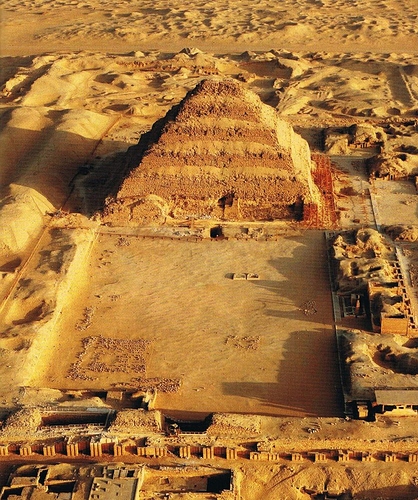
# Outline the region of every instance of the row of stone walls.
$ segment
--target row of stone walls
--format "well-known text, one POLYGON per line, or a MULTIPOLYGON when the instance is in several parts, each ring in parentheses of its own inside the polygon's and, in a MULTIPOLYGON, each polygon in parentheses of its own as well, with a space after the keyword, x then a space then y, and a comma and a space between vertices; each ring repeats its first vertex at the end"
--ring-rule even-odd
POLYGON ((101 441, 94 438, 89 440, 69 442, 61 441, 55 443, 41 444, 0 445, 0 457, 18 455, 22 456, 41 455, 48 457, 59 455, 70 457, 88 456, 92 457, 113 456, 117 457, 130 456, 137 456, 143 458, 160 458, 169 456, 184 459, 197 457, 209 460, 219 459, 232 460, 245 459, 263 461, 289 461, 298 462, 308 460, 314 462, 325 462, 330 461, 345 462, 354 460, 363 462, 380 461, 389 462, 402 461, 412 463, 418 462, 418 452, 408 453, 402 453, 383 451, 371 452, 363 451, 333 450, 294 452, 274 452, 254 451, 229 447, 201 446, 185 445, 156 447, 152 446, 135 446, 131 443, 127 444, 114 442, 108 439, 101 441))

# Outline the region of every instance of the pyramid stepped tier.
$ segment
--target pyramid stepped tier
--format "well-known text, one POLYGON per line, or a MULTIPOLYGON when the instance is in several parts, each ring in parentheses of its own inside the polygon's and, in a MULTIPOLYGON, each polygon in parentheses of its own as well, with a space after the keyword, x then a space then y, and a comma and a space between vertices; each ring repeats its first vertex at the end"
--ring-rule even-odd
POLYGON ((312 178, 310 152, 307 142, 294 132, 290 125, 278 117, 274 109, 262 103, 257 95, 247 90, 237 81, 212 79, 203 81, 160 121, 140 144, 130 150, 129 171, 115 197, 107 203, 104 213, 104 219, 117 225, 160 222, 168 218, 196 218, 209 217, 236 220, 302 219, 304 205, 318 205, 320 197, 312 178))

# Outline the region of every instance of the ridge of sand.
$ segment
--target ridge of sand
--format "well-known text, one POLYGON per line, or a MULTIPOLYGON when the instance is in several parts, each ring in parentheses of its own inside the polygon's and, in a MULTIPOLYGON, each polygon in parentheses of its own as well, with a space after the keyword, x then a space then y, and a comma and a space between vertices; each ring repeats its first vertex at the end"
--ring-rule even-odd
POLYGON ((269 2, 262 0, 255 5, 249 2, 232 3, 228 0, 205 2, 199 1, 188 7, 177 1, 159 0, 155 2, 145 1, 119 2, 117 6, 112 2, 74 1, 69 5, 59 1, 28 2, 24 0, 15 0, 4 5, 1 27, 2 39, 2 53, 10 55, 27 54, 27 47, 36 42, 37 51, 94 48, 98 50, 144 50, 151 45, 161 50, 179 50, 186 42, 206 50, 226 46, 240 50, 250 46, 254 49, 265 50, 272 47, 286 47, 296 51, 308 45, 315 50, 330 50, 337 44, 349 50, 371 50, 391 52, 403 50, 407 47, 418 47, 418 36, 416 30, 416 13, 413 0, 380 0, 378 4, 327 0, 310 1, 306 0, 284 0, 274 10, 269 2))
MULTIPOLYGON (((350 124, 363 121, 386 123, 393 116, 393 122, 413 120, 418 108, 418 58, 412 54, 300 53, 278 50, 259 53, 247 52, 240 55, 215 55, 188 48, 176 54, 164 54, 154 51, 115 55, 106 55, 94 52, 51 54, 22 58, 6 58, 2 75, 0 144, 5 146, 0 160, 3 187, 0 220, 10 220, 9 204, 18 202, 13 192, 24 193, 26 188, 35 189, 44 200, 44 211, 62 208, 74 188, 74 182, 87 173, 84 196, 73 198, 68 207, 90 213, 100 207, 114 184, 120 161, 114 155, 137 143, 141 134, 147 131, 204 78, 213 75, 236 78, 287 119, 313 144, 315 130, 330 124, 350 124), (10 192, 8 186, 11 181, 17 186, 10 192)), ((6 231, 0 235, 3 260, 28 247, 29 239, 9 229, 11 225, 5 222, 6 231)), ((22 207, 17 203, 16 210, 26 215, 20 217, 19 232, 35 234, 43 226, 37 210, 22 207)), ((397 147, 411 147, 416 144, 417 132, 410 131, 402 123, 389 127, 397 147)))

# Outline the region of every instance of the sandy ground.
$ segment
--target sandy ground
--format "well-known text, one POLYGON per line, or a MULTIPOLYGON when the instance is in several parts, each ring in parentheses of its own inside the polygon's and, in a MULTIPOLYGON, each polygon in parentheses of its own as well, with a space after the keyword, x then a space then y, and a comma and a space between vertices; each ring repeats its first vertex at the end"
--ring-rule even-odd
POLYGON ((418 214, 417 201, 416 203, 417 194, 413 184, 409 182, 401 181, 395 183, 376 180, 374 184, 373 196, 377 206, 378 211, 377 215, 378 223, 382 225, 387 226, 399 224, 399 214, 401 214, 402 223, 406 225, 415 225, 417 220, 418 214))
POLYGON ((273 242, 210 240, 198 242, 176 241, 107 234, 99 235, 92 252, 84 280, 74 284, 55 329, 42 343, 45 356, 41 356, 35 371, 36 377, 24 385, 62 389, 84 389, 107 390, 113 387, 138 387, 137 378, 179 379, 180 389, 174 393, 159 392, 156 407, 166 410, 212 412, 227 412, 295 415, 341 416, 334 333, 331 327, 332 315, 323 232, 314 232, 307 235, 282 238, 273 242), (127 344, 120 344, 120 360, 115 359, 114 346, 108 347, 97 341, 98 337, 136 342, 141 339, 147 343, 143 350, 144 370, 142 374, 127 344), (82 347, 82 340, 88 337, 94 339, 75 374, 70 369, 82 347), (252 272, 260 274, 260 280, 252 281, 231 280, 232 272, 252 272), (303 311, 304 303, 314 299, 317 312, 306 316, 303 311), (100 366, 91 366, 93 350, 100 366))
MULTIPOLYGON (((223 1, 186 5, 175 2, 74 2, 13 0, 3 3, 0 21, 0 228, 0 358, 0 400, 4 406, 25 402, 46 404, 62 394, 51 389, 77 388, 98 389, 160 383, 174 391, 158 393, 157 406, 169 411, 224 411, 253 412, 269 415, 341 415, 329 288, 322 232, 282 237, 275 241, 173 241, 169 239, 144 239, 131 235, 100 234, 95 241, 96 222, 88 219, 112 190, 126 150, 203 78, 214 74, 237 78, 289 121, 314 149, 321 149, 321 129, 330 126, 345 126, 364 121, 391 129, 388 149, 417 145, 418 57, 417 11, 414 0, 367 2, 285 0, 274 6, 263 0, 257 3, 223 1), (233 272, 257 272, 260 281, 234 281, 226 276, 233 272), (303 305, 314 299, 316 314, 304 315, 303 305), (72 212, 61 221, 61 210, 72 212)), ((244 466, 239 470, 243 499, 307 498, 300 488, 348 484, 359 498, 416 498, 416 473, 410 464, 380 464, 337 469, 295 466, 293 470, 270 464, 244 466)), ((418 223, 413 184, 377 181, 369 185, 364 161, 373 151, 357 151, 349 156, 334 158, 336 203, 343 227, 377 224, 418 223), (352 186, 356 194, 348 196, 339 190, 352 186), (372 191, 374 208, 364 190, 372 191)), ((410 244, 404 251, 407 261, 418 266, 417 247, 410 244)))
MULTIPOLYGON (((0 221, 5 229, 0 238, 0 267, 23 254, 45 224, 41 214, 63 208, 89 215, 102 204, 105 197, 114 190, 116 173, 121 169, 121 154, 132 144, 203 78, 215 74, 239 78, 265 102, 275 107, 315 149, 320 143, 320 129, 330 125, 347 125, 364 120, 381 125, 387 124, 389 116, 400 125, 394 147, 401 143, 413 145, 418 137, 413 120, 418 101, 417 58, 411 53, 374 54, 309 52, 291 53, 285 50, 261 53, 220 55, 190 49, 185 52, 168 54, 155 51, 125 55, 111 55, 94 52, 47 54, 36 56, 4 58, 1 82, 3 86, 0 101, 1 122, 0 141, 3 153, 0 157, 2 203, 0 221)), ((370 223, 370 218, 361 221, 370 223)))
POLYGON ((161 0, 156 2, 120 1, 116 7, 113 2, 75 1, 66 4, 55 0, 45 0, 34 3, 23 0, 14 0, 6 3, 3 8, 2 25, 2 53, 8 55, 26 55, 28 47, 35 45, 39 51, 53 51, 75 49, 109 50, 109 42, 115 51, 126 50, 143 50, 150 47, 168 50, 178 50, 185 44, 201 45, 205 48, 226 47, 257 47, 265 50, 275 46, 283 46, 298 50, 309 45, 314 50, 332 50, 337 45, 348 51, 356 47, 365 52, 375 50, 390 52, 417 46, 416 13, 414 0, 382 0, 377 3, 322 0, 318 1, 300 0, 296 1, 284 0, 274 7, 268 1, 250 2, 236 2, 229 0, 205 2, 196 2, 190 6, 178 1, 172 2, 161 0))
MULTIPOLYGON (((347 491, 352 484, 362 484, 361 489, 354 488, 355 498, 363 500, 374 498, 386 498, 392 493, 392 498, 413 500, 416 496, 417 488, 414 476, 418 471, 413 465, 408 472, 404 468, 404 464, 395 463, 383 464, 358 463, 347 467, 341 464, 326 466, 319 464, 292 464, 291 466, 282 464, 251 464, 234 469, 235 481, 246 485, 241 489, 241 498, 265 499, 274 500, 278 498, 297 499, 309 499, 315 493, 347 491), (244 477, 249 481, 243 482, 244 477)), ((206 469, 202 463, 193 461, 184 471, 184 477, 190 481, 181 481, 175 462, 168 462, 166 467, 161 470, 150 467, 146 468, 144 485, 150 498, 152 494, 157 495, 165 485, 186 487, 190 491, 205 486, 205 474, 215 473, 214 469, 206 469)), ((53 464, 49 466, 51 481, 56 478, 67 479, 79 478, 80 482, 74 496, 75 500, 83 498, 95 474, 101 476, 101 468, 98 464, 53 464)), ((40 465, 33 461, 30 468, 16 464, 16 468, 20 466, 17 475, 26 476, 31 468, 40 465)), ((12 468, 0 466, 0 474, 7 474, 12 468)), ((171 493, 172 498, 179 498, 187 493, 171 493)), ((226 471, 219 467, 218 473, 226 471)), ((109 463, 110 468, 117 465, 109 463)), ((205 495, 199 492, 198 497, 205 495)))

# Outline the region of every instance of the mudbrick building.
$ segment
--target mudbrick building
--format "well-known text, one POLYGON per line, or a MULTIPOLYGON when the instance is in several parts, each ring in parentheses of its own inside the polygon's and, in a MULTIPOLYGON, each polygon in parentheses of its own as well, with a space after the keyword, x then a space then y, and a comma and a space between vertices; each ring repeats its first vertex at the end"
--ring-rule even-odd
POLYGON ((394 247, 386 237, 371 229, 361 229, 361 230, 342 233, 335 237, 332 246, 333 267, 335 278, 335 286, 343 316, 360 316, 369 313, 372 332, 388 334, 414 335, 416 330, 410 299, 407 294, 404 280, 394 247))
POLYGON ((131 465, 111 464, 96 466, 77 466, 66 464, 58 464, 49 466, 24 466, 19 468, 11 475, 7 486, 3 487, 0 493, 0 500, 27 500, 31 499, 54 500, 80 500, 85 499, 92 500, 129 499, 133 500, 163 498, 172 498, 176 495, 186 495, 190 499, 202 500, 210 498, 226 500, 234 498, 232 472, 228 469, 213 469, 202 467, 166 467, 162 469, 135 464, 131 465))

